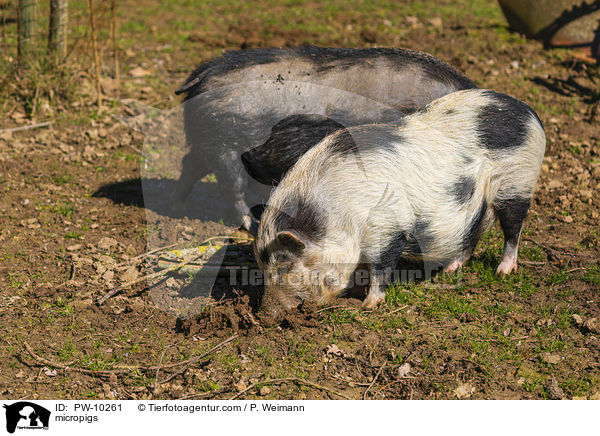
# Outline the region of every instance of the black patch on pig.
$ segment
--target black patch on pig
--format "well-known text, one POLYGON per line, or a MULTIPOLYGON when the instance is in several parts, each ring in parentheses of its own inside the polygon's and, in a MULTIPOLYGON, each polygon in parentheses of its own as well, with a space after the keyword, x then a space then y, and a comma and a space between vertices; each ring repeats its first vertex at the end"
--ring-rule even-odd
POLYGON ((285 174, 297 161, 302 155, 328 135, 338 130, 343 129, 343 125, 323 115, 311 114, 297 114, 284 119, 277 123, 271 130, 271 135, 265 143, 242 154, 241 159, 248 174, 253 178, 261 183, 268 185, 277 185, 285 174))
POLYGON ((505 242, 508 242, 517 245, 519 236, 525 219, 530 206, 530 199, 521 198, 505 199, 494 207, 504 234, 505 242))
POLYGON ((463 246, 466 250, 466 248, 474 248, 477 243, 481 233, 481 228, 488 206, 486 201, 484 200, 479 210, 473 218, 469 224, 463 237, 463 246))
POLYGON ((423 219, 417 219, 408 239, 406 250, 413 254, 421 254, 429 249, 434 241, 434 237, 430 229, 430 222, 423 219))
POLYGON ((482 95, 489 97, 493 100, 493 102, 481 108, 477 117, 477 131, 479 135, 480 146, 497 151, 510 149, 521 146, 526 139, 528 132, 528 123, 532 117, 536 118, 541 126, 542 124, 537 115, 530 107, 523 102, 507 95, 494 92, 495 91, 484 91, 482 95))
POLYGON ((347 155, 351 153, 359 154, 366 151, 377 150, 395 151, 395 145, 403 140, 399 127, 403 126, 405 122, 403 119, 391 125, 384 125, 362 126, 349 128, 338 132, 332 140, 328 147, 329 151, 335 155, 347 155))
POLYGON ((283 211, 278 211, 274 218, 273 223, 275 232, 290 230, 295 231, 302 236, 312 241, 316 241, 324 237, 326 230, 326 218, 323 214, 313 202, 305 198, 291 196, 287 201, 283 211))
POLYGON ((455 182, 450 189, 450 193, 456 200, 458 204, 464 204, 468 202, 472 197, 474 193, 475 187, 475 180, 473 177, 465 176, 461 176, 458 181, 455 182))
POLYGON ((396 268, 401 258, 407 244, 407 239, 404 231, 399 231, 392 236, 387 245, 380 254, 380 258, 374 263, 374 269, 380 271, 390 268, 396 268))

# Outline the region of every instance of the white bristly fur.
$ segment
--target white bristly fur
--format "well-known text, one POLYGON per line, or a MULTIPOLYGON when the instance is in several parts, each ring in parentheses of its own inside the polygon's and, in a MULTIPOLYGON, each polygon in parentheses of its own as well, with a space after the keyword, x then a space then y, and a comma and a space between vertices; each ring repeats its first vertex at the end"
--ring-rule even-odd
MULTIPOLYGON (((275 211, 285 209, 286 200, 293 196, 309 199, 325 217, 325 238, 320 241, 309 241, 304 254, 308 256, 321 255, 321 264, 342 265, 344 278, 363 259, 376 260, 397 231, 413 229, 417 217, 426 217, 430 225, 426 231, 431 240, 423 254, 404 252, 403 257, 448 262, 451 270, 463 264, 471 253, 464 254, 463 237, 485 199, 488 207, 481 229, 487 229, 495 217, 494 206, 503 200, 518 198, 531 199, 545 151, 545 135, 542 127, 532 114, 528 123, 528 135, 524 143, 507 149, 491 150, 481 146, 477 131, 477 116, 482 107, 498 103, 483 90, 467 90, 449 94, 431 103, 425 110, 406 117, 400 127, 394 127, 398 140, 391 144, 364 149, 357 139, 360 132, 387 127, 379 125, 360 126, 346 130, 355 138, 360 153, 341 154, 330 151, 340 134, 332 134, 305 154, 289 172, 273 192, 262 220, 256 244, 257 251, 267 248, 279 229, 274 228, 275 211), (458 205, 449 188, 465 175, 475 180, 474 193, 468 202, 458 205)), ((343 282, 339 289, 317 289, 313 291, 318 301, 325 301, 330 294, 338 294, 344 287, 343 282)), ((371 287, 367 305, 372 305, 381 299, 381 291, 371 287)))

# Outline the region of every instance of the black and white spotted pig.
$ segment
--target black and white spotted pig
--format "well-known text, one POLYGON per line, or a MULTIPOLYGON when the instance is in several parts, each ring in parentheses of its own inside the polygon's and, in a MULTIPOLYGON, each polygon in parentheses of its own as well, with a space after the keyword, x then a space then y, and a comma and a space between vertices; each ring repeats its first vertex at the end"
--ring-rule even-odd
MULTIPOLYGON (((272 48, 230 52, 200 65, 176 93, 185 93, 184 124, 187 142, 190 148, 182 163, 182 171, 174 197, 174 210, 180 214, 184 211, 183 205, 195 182, 209 172, 215 172, 220 190, 232 208, 232 218, 248 228, 251 218, 248 203, 265 203, 270 190, 260 184, 248 188, 249 178, 245 172, 240 158, 241 154, 263 143, 268 139, 272 127, 282 120, 294 115, 309 114, 321 116, 346 126, 375 122, 390 122, 416 110, 439 97, 455 91, 477 87, 472 81, 444 62, 428 54, 407 50, 388 48, 351 49, 347 48, 296 47, 287 49, 272 48)), ((269 173, 260 174, 260 156, 255 155, 253 160, 258 179, 269 180, 269 173)), ((313 132, 314 140, 309 147, 319 142, 326 135, 317 128, 313 132)), ((278 144, 271 144, 276 150, 278 144)))
POLYGON ((516 269, 519 238, 534 190, 545 150, 545 136, 542 124, 533 110, 524 103, 506 95, 487 90, 466 90, 444 96, 396 125, 371 125, 352 127, 332 134, 306 153, 284 177, 273 193, 262 216, 255 248, 258 264, 265 274, 265 292, 261 308, 274 314, 307 300, 322 304, 345 289, 358 263, 369 265, 370 281, 365 307, 374 307, 383 299, 386 281, 401 257, 441 263, 449 273, 463 266, 469 258, 481 234, 498 218, 505 237, 504 252, 496 273, 507 274, 516 269))

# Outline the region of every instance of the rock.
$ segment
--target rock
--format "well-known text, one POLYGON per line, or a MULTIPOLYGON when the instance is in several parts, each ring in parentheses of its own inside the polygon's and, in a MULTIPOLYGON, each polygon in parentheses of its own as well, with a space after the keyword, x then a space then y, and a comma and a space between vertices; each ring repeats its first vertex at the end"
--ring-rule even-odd
POLYGON ((556 379, 553 375, 550 380, 549 391, 549 395, 551 399, 555 400, 559 400, 563 398, 564 397, 564 393, 561 388, 560 388, 556 379))
POLYGON ((590 332, 596 334, 600 334, 600 320, 597 319, 599 318, 590 318, 584 323, 584 327, 588 329, 590 332))
POLYGON ((234 386, 238 392, 244 391, 247 387, 247 386, 244 381, 240 380, 240 381, 234 384, 234 386))
POLYGON ((463 399, 470 398, 473 393, 475 392, 475 389, 471 384, 467 383, 463 383, 458 386, 454 391, 454 392, 457 396, 459 399, 463 399))
POLYGON ((272 390, 268 387, 265 386, 260 389, 259 393, 261 396, 265 396, 269 394, 271 391, 272 390))
POLYGON ((132 77, 138 78, 147 76, 151 73, 149 71, 143 68, 138 66, 130 70, 129 73, 132 77))
POLYGON ((82 245, 80 244, 75 244, 73 245, 67 246, 66 249, 68 251, 76 251, 80 249, 81 249, 82 245))
POLYGON ((558 364, 562 359, 562 358, 559 354, 551 353, 545 353, 543 354, 542 355, 542 360, 550 364, 558 364))
POLYGON ((165 283, 167 287, 173 288, 177 286, 178 286, 178 282, 172 277, 169 277, 166 281, 165 283))
POLYGON ((397 373, 398 378, 405 378, 409 373, 411 369, 411 365, 407 362, 406 362, 398 368, 397 373))
POLYGON ((434 17, 427 20, 433 27, 440 29, 443 27, 443 21, 441 17, 434 17))
POLYGON ((574 321, 577 325, 581 326, 584 322, 581 316, 577 314, 573 314, 572 317, 574 321))
POLYGON ((114 278, 114 271, 110 270, 106 270, 102 276, 102 277, 105 282, 112 282, 114 278))
POLYGON ((135 280, 138 278, 139 274, 135 266, 133 266, 129 268, 121 275, 121 281, 124 282, 130 282, 135 280))
POLYGON ((116 246, 118 242, 114 239, 109 237, 105 237, 101 238, 97 245, 99 249, 108 250, 114 246, 116 246))

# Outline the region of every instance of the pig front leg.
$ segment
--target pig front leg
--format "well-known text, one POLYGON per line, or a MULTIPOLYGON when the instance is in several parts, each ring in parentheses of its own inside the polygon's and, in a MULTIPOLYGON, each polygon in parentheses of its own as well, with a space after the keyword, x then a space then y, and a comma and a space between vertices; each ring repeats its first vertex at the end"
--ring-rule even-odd
POLYGON ((383 271, 378 271, 372 267, 370 269, 370 281, 369 288, 367 296, 364 301, 362 306, 366 309, 372 309, 376 307, 385 300, 385 288, 386 282, 383 271))
POLYGON ((518 245, 524 221, 527 215, 530 204, 530 199, 515 198, 502 201, 495 209, 503 232, 505 241, 503 254, 501 262, 497 269, 496 274, 501 275, 505 275, 517 270, 518 245))

